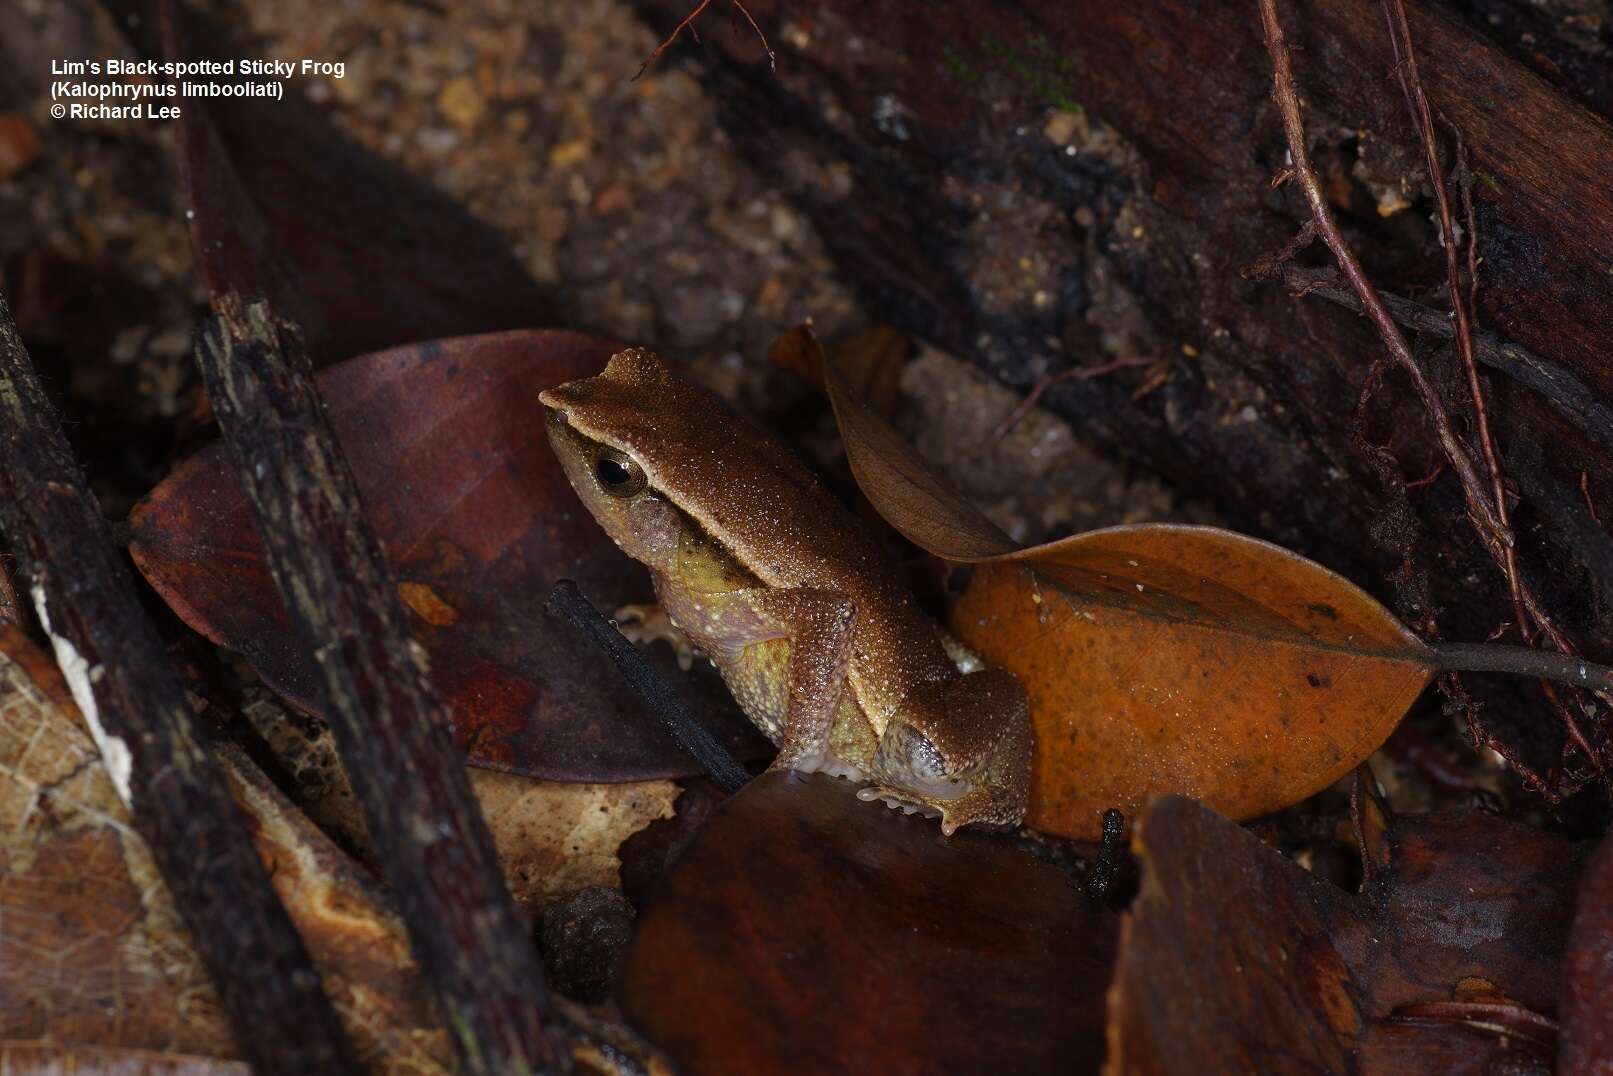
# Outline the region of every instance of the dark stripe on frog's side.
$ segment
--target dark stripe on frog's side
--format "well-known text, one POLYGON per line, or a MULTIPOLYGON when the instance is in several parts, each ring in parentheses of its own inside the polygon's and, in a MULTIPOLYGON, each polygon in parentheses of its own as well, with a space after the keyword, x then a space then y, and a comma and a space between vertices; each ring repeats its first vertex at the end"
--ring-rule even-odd
POLYGON ((898 576, 860 522, 790 453, 710 393, 673 377, 659 361, 645 352, 625 352, 613 359, 605 374, 562 386, 551 392, 578 433, 629 454, 644 468, 649 484, 687 515, 690 504, 710 506, 710 517, 698 520, 702 533, 752 577, 771 588, 814 588, 845 595, 857 609, 849 673, 859 700, 880 710, 866 717, 881 730, 914 685, 958 676, 933 627, 898 581, 898 576))
MULTIPOLYGON (((763 586, 755 576, 745 570, 697 521, 682 512, 683 525, 678 553, 679 570, 671 576, 684 583, 692 580, 704 583, 706 587, 694 588, 657 580, 658 599, 692 641, 713 659, 738 704, 774 744, 780 743, 788 711, 791 641, 782 637, 736 649, 726 644, 718 631, 689 606, 700 601, 695 589, 726 592, 763 586)), ((855 769, 860 774, 877 749, 878 737, 849 686, 840 699, 832 731, 829 758, 823 768, 831 772, 855 769)))

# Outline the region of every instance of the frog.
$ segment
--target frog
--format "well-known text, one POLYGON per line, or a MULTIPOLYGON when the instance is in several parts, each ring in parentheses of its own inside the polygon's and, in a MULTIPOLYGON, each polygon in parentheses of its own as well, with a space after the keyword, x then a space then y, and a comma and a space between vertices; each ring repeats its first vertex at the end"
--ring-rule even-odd
POLYGON ((825 773, 862 783, 858 798, 937 818, 947 838, 965 825, 1018 826, 1027 810, 1033 742, 1026 691, 1011 672, 982 662, 922 610, 873 533, 788 448, 709 391, 679 376, 650 349, 630 348, 612 355, 602 372, 540 392, 550 444, 581 503, 622 551, 648 568, 660 611, 718 670, 742 710, 778 749, 770 768, 825 773))

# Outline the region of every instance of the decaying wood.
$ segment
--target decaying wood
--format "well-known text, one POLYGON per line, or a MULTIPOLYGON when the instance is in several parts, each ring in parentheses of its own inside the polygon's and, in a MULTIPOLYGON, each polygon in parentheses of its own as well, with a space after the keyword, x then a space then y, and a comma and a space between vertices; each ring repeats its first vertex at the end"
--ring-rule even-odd
MULTIPOLYGON (((178 125, 178 163, 189 201, 193 246, 215 317, 203 333, 195 357, 251 510, 272 576, 292 622, 318 666, 318 688, 342 763, 362 809, 372 844, 427 982, 436 993, 462 1069, 475 1074, 537 1073, 564 1068, 566 1055, 545 1025, 546 989, 534 943, 507 890, 490 835, 465 774, 465 756, 453 742, 449 714, 429 678, 424 653, 409 633, 404 607, 315 383, 307 340, 287 312, 309 309, 302 281, 270 242, 259 204, 232 165, 206 107, 187 108, 178 125)), ((163 52, 169 59, 188 56, 178 4, 160 0, 158 11, 163 52)))
MULTIPOLYGON (((1480 331, 1475 337, 1475 355, 1480 363, 1494 368, 1520 384, 1527 386, 1604 449, 1613 452, 1613 405, 1564 368, 1498 336, 1480 331)), ((1355 312, 1361 311, 1360 301, 1332 268, 1310 269, 1290 264, 1282 266, 1283 283, 1300 296, 1319 296, 1355 312)), ((1450 316, 1420 303, 1388 292, 1379 292, 1393 319, 1407 330, 1441 339, 1451 339, 1455 332, 1450 316)))
MULTIPOLYGON (((1486 400, 1479 379, 1467 302, 1462 290, 1453 226, 1428 105, 1421 87, 1402 3, 1390 1, 1391 46, 1426 155, 1439 211, 1458 349, 1466 373, 1479 452, 1490 480, 1487 488, 1466 442, 1457 434, 1443 400, 1340 229, 1309 154, 1304 118, 1292 69, 1291 55, 1274 0, 1260 0, 1260 11, 1274 71, 1272 96, 1279 110, 1292 163, 1285 173, 1300 187, 1312 215, 1308 223, 1327 246, 1393 360, 1413 386, 1446 460, 1459 478, 1468 518, 1487 552, 1506 578, 1515 612, 1515 629, 1529 642, 1534 625, 1564 655, 1577 657, 1577 649, 1557 628, 1532 588, 1520 579, 1502 472, 1489 426, 1486 400)), ((1587 737, 1576 714, 1551 691, 1546 696, 1560 716, 1570 740, 1594 771, 1604 769, 1600 751, 1587 737)), ((1364 406, 1374 387, 1380 365, 1369 371, 1359 399, 1364 406)), ((1481 725, 1471 707, 1468 720, 1475 741, 1481 725)))
MULTIPOLYGON (((809 10, 757 2, 751 9, 780 54, 774 76, 753 40, 719 33, 686 50, 706 63, 729 135, 814 216, 840 267, 883 316, 1027 390, 1052 373, 1134 353, 1170 359, 1170 379, 1141 394, 1141 372, 1060 381, 1042 399, 1092 439, 1212 499, 1234 524, 1307 553, 1381 592, 1403 561, 1404 545, 1374 538, 1397 496, 1359 453, 1352 407, 1382 347, 1368 321, 1242 277, 1238 270, 1284 247, 1311 213, 1294 184, 1271 186, 1288 162, 1256 3, 1204 5, 1187 0, 1003 5, 980 0, 918 7, 891 0, 825 0, 809 10)), ((1518 579, 1568 638, 1596 657, 1613 649, 1609 535, 1576 517, 1613 497, 1613 455, 1603 428, 1613 392, 1604 344, 1613 333, 1613 189, 1605 182, 1613 129, 1580 101, 1610 101, 1593 64, 1576 68, 1574 97, 1547 80, 1564 76, 1530 51, 1515 56, 1444 8, 1407 3, 1406 20, 1428 106, 1441 138, 1458 131, 1470 166, 1479 249, 1474 342, 1488 419, 1500 467, 1515 484, 1501 520, 1485 454, 1466 447, 1475 422, 1470 384, 1445 332, 1423 333, 1439 372, 1432 386, 1450 413, 1450 428, 1436 432, 1407 377, 1396 369, 1372 400, 1374 427, 1393 432, 1392 460, 1402 467, 1433 606, 1405 619, 1421 626, 1434 613, 1451 637, 1474 642, 1516 619, 1505 564, 1515 554, 1518 579), (1485 498, 1469 505, 1451 466, 1421 484, 1444 456, 1441 441, 1485 498), (1486 531, 1475 543, 1468 510, 1486 531)), ((1305 135, 1341 229, 1373 285, 1428 305, 1448 286, 1425 150, 1396 77, 1396 53, 1381 0, 1284 0, 1281 7, 1307 109, 1305 135)), ((1543 766, 1555 761, 1559 720, 1538 697, 1518 690, 1507 702, 1538 711, 1542 740, 1528 754, 1543 766)), ((639 0, 653 27, 664 34, 688 9, 680 0, 639 0)))
POLYGON ((451 734, 448 715, 430 682, 422 652, 411 639, 400 599, 320 399, 304 344, 294 326, 276 318, 265 301, 214 292, 216 321, 204 334, 197 361, 252 508, 276 584, 306 645, 316 654, 337 746, 421 966, 439 996, 465 1072, 495 1074, 548 1071, 561 1055, 544 1030, 545 987, 534 946, 514 907, 451 734))
POLYGON ((355 1071, 343 1033, 300 939, 278 901, 224 780, 196 738, 183 686, 137 599, 127 566, 115 556, 110 536, 0 296, 0 527, 20 564, 37 615, 110 774, 164 877, 233 1024, 242 1050, 258 1071, 312 1074, 355 1071))

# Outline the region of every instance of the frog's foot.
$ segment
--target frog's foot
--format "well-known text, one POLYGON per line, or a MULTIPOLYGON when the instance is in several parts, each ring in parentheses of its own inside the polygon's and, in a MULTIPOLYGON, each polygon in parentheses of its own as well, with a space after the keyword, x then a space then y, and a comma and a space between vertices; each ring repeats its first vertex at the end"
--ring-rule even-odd
POLYGON ((942 834, 949 837, 963 826, 973 824, 1008 826, 1020 824, 1023 814, 1023 804, 1010 794, 1006 794, 987 784, 965 786, 962 794, 952 797, 931 796, 920 792, 883 785, 872 786, 859 791, 858 798, 864 801, 882 800, 889 806, 909 814, 917 812, 929 817, 940 817, 942 834))
POLYGON ((621 634, 635 644, 647 645, 656 641, 665 641, 673 648, 680 671, 691 670, 696 651, 686 634, 674 624, 662 606, 653 604, 625 604, 616 610, 613 618, 621 634))
POLYGON ((1023 689, 1011 674, 994 668, 913 689, 904 701, 904 715, 884 728, 871 769, 882 789, 869 798, 885 798, 881 791, 940 813, 943 833, 949 835, 967 824, 1017 825, 1023 817, 1028 799, 1032 746, 1028 709, 1023 689))
POLYGON ((840 758, 831 750, 817 768, 817 772, 825 773, 840 778, 858 782, 866 780, 866 775, 861 768, 840 758))
POLYGON ((884 785, 873 785, 857 791, 858 799, 864 802, 883 801, 887 807, 909 815, 921 813, 928 817, 940 817, 943 813, 929 801, 908 791, 884 785))

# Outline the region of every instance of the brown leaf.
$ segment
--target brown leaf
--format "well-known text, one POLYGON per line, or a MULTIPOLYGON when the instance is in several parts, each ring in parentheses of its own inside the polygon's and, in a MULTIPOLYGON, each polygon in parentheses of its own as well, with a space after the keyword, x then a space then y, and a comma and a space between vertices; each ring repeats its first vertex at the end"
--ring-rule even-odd
POLYGON ((1107 1075, 1189 1072, 1211 1057, 1228 1071, 1264 1072, 1274 1059, 1284 1059, 1287 1071, 1342 1072, 1365 1020, 1350 969, 1358 957, 1364 923, 1345 893, 1299 869, 1246 832, 1190 800, 1172 796, 1155 801, 1133 829, 1133 848, 1144 860, 1143 888, 1124 921, 1109 1016, 1111 1052, 1104 1069, 1107 1075))
POLYGON ((230 1058, 237 1056, 231 1032, 143 841, 137 836, 51 659, 42 654, 14 627, 0 628, 0 1039, 42 1038, 230 1058))
MULTIPOLYGON (((0 1072, 66 1071, 209 1075, 242 1072, 229 1028, 143 842, 135 833, 51 660, 13 628, 0 628, 0 900, 0 1072), (30 1042, 44 1037, 93 1045, 30 1042)), ((451 1048, 411 954, 404 928, 370 879, 231 743, 223 740, 213 745, 283 906, 303 938, 365 1070, 384 1076, 438 1076, 451 1070, 451 1048)), ((573 880, 615 869, 600 853, 619 827, 641 824, 671 797, 644 796, 648 786, 563 786, 566 794, 597 792, 568 818, 553 819, 542 834, 520 824, 530 805, 507 789, 483 799, 503 811, 494 821, 510 875, 535 892, 546 880, 521 874, 551 867, 574 847, 595 852, 567 865, 573 880), (621 803, 638 794, 645 803, 621 803)), ((627 1029, 555 1000, 574 1061, 598 1065, 604 1056, 626 1056, 657 1072, 654 1054, 627 1029)))
POLYGON ((869 807, 855 799, 854 786, 827 776, 769 772, 717 808, 647 903, 620 993, 626 1015, 686 1071, 710 1074, 839 1071, 849 1064, 880 1073, 1075 1072, 1094 1070, 1103 1048, 1101 1008, 1113 944, 1113 916, 1086 903, 1060 871, 990 834, 942 838, 932 822, 869 807))
POLYGON ((49 1041, 0 1042, 0 1072, 8 1076, 161 1076, 251 1076, 251 1068, 244 1062, 182 1054, 49 1041))
MULTIPOLYGON (((477 765, 559 780, 636 780, 690 774, 696 768, 591 647, 542 612, 543 598, 558 578, 572 578, 605 610, 647 596, 643 570, 622 557, 576 501, 546 442, 536 393, 550 385, 598 371, 615 348, 608 342, 565 332, 517 332, 426 343, 350 360, 320 373, 320 386, 372 520, 413 613, 417 637, 430 655, 433 678, 453 711, 457 738, 477 765)), ((289 623, 264 561, 261 543, 222 445, 215 444, 188 460, 131 513, 131 554, 151 584, 187 623, 210 639, 243 653, 267 683, 306 711, 317 707, 316 667, 289 623)), ((700 682, 705 710, 723 721, 716 731, 732 750, 752 758, 768 750, 765 741, 735 710, 713 677, 700 682)), ((668 670, 671 656, 656 652, 668 670)))
POLYGON ((1279 547, 1211 527, 1133 525, 1095 531, 979 564, 950 612, 951 630, 987 660, 1016 672, 1030 695, 1036 742, 1029 824, 1082 839, 1099 836, 1102 810, 1113 806, 1131 814, 1153 795, 1170 792, 1192 795, 1236 819, 1256 817, 1299 801, 1336 781, 1380 746, 1431 676, 1427 651, 1386 610, 1347 580, 1279 547))
POLYGON ((251 826, 258 852, 267 866, 276 894, 305 942, 361 1062, 382 1072, 424 1076, 444 1076, 452 1070, 452 1050, 445 1030, 437 1022, 402 925, 371 878, 281 793, 238 747, 224 741, 214 749, 251 826))
POLYGON ((472 770, 472 785, 494 840, 513 897, 535 918, 557 894, 592 886, 621 886, 618 851, 624 841, 658 820, 671 818, 681 790, 670 780, 608 784, 546 782, 482 770, 472 770))
MULTIPOLYGON (((622 842, 672 815, 681 791, 678 784, 668 780, 616 783, 542 781, 481 769, 472 769, 468 776, 493 839, 512 897, 535 919, 553 896, 588 886, 620 886, 622 842)), ((310 821, 332 835, 366 867, 377 864, 358 803, 337 755, 331 730, 293 717, 275 697, 264 696, 245 706, 243 712, 282 772, 295 775, 297 804, 310 821)))
POLYGON ((1606 1076, 1613 1071, 1613 838, 1605 838, 1591 861, 1579 893, 1577 909, 1567 946, 1567 961, 1562 1008, 1561 1048, 1558 1058, 1560 1076, 1606 1076))
POLYGON ((1037 743, 1028 823, 1048 831, 1090 840, 1101 836, 1101 812, 1113 806, 1131 814, 1156 793, 1194 795, 1237 819, 1253 817, 1295 803, 1332 783, 1381 745, 1431 676, 1431 656, 1421 642, 1378 603, 1344 578, 1277 546, 1219 529, 1171 525, 1132 525, 1091 532, 1020 550, 864 404, 805 329, 790 334, 790 349, 817 355, 858 485, 885 520, 928 553, 977 566, 950 613, 951 630, 983 657, 1018 674, 1030 696, 1037 743))
POLYGON ((898 432, 866 405, 835 363, 824 358, 816 340, 808 334, 795 337, 795 345, 817 354, 846 453, 859 487, 889 524, 922 549, 949 560, 971 561, 1015 551, 1014 542, 929 467, 898 432))
MULTIPOLYGON (((0 1039, 49 1038, 106 1048, 200 1055, 171 1071, 238 1071, 226 1063, 238 1056, 230 1029, 145 845, 135 832, 53 664, 14 628, 0 629, 0 911, 0 1039)), ((436 1025, 400 923, 377 897, 373 884, 236 749, 224 743, 219 760, 248 819, 278 895, 306 943, 360 1058, 380 1073, 446 1073, 450 1053, 446 1033, 436 1025)), ((94 1051, 68 1059, 100 1072, 94 1051)), ((103 1063, 135 1065, 141 1058, 119 1052, 103 1063)), ((149 1072, 168 1072, 156 1058, 149 1072)))
MULTIPOLYGON (((874 414, 887 419, 895 412, 901 398, 901 375, 911 350, 912 338, 888 326, 876 325, 839 342, 832 360, 856 398, 866 404, 874 414)), ((770 360, 824 390, 824 354, 809 323, 795 326, 777 338, 770 349, 770 360)))
POLYGON ((1281 1074, 1434 1072, 1480 1076, 1497 1054, 1541 1052, 1541 1042, 1516 1044, 1452 1013, 1510 1011, 1524 1028, 1550 1027, 1542 1014, 1552 1009, 1579 855, 1562 839, 1478 813, 1396 818, 1389 825, 1387 864, 1372 889, 1357 897, 1322 881, 1205 806, 1171 795, 1154 801, 1134 832, 1134 847, 1145 862, 1140 896, 1125 918, 1110 1005, 1108 1076, 1197 1072, 1209 1058, 1224 1070, 1281 1074))

